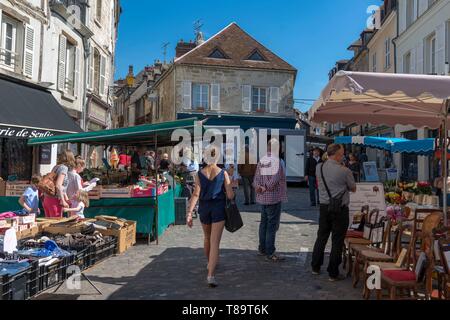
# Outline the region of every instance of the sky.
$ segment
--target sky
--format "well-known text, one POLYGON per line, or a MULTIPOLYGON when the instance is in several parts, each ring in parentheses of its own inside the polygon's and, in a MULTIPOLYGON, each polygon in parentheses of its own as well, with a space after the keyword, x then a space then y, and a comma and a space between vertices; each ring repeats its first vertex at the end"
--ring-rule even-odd
MULTIPOLYGON (((209 0, 174 0, 166 1, 144 0, 120 0, 123 11, 120 20, 116 56, 116 79, 125 77, 128 72, 128 66, 133 65, 136 74, 147 65, 152 65, 156 59, 164 60, 163 44, 169 43, 167 50, 167 61, 173 60, 175 53, 175 46, 180 39, 187 40, 194 39, 194 22, 200 19, 203 24, 202 30, 206 38, 211 37, 232 22, 236 23, 257 40, 299 70, 294 93, 294 99, 316 99, 328 81, 328 73, 337 60, 351 58, 353 53, 347 50, 348 46, 357 39, 364 28, 370 15, 367 10, 370 5, 378 5, 383 1, 377 0, 232 0, 213 1, 209 0)), ((301 111, 307 111, 313 102, 303 102, 295 104, 301 111)))

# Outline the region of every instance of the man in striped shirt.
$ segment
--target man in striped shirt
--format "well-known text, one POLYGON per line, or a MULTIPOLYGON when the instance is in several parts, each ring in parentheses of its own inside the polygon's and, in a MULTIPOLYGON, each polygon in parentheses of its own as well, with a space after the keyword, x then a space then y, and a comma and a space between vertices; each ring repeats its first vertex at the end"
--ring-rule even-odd
POLYGON ((287 188, 285 168, 277 152, 271 152, 279 149, 279 141, 275 139, 271 139, 268 145, 268 154, 261 159, 257 167, 254 183, 256 194, 256 202, 261 205, 261 222, 259 232, 259 256, 266 256, 268 260, 276 262, 284 260, 283 258, 275 254, 276 249, 275 246, 276 233, 279 229, 281 214, 281 203, 287 201, 287 188))

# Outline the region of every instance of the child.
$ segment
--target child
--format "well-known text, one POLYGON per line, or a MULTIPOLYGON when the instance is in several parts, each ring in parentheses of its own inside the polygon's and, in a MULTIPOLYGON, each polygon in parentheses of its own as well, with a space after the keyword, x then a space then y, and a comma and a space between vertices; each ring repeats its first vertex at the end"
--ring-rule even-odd
POLYGON ((37 187, 40 182, 42 178, 40 175, 33 175, 31 181, 31 186, 27 188, 19 200, 19 204, 23 207, 22 214, 27 214, 34 213, 39 215, 40 211, 39 206, 39 192, 37 187))
POLYGON ((79 190, 77 194, 76 201, 75 199, 72 203, 72 208, 66 208, 65 207, 64 212, 70 212, 72 216, 77 216, 81 219, 85 219, 84 213, 84 209, 89 207, 89 196, 87 192, 85 191, 79 190))

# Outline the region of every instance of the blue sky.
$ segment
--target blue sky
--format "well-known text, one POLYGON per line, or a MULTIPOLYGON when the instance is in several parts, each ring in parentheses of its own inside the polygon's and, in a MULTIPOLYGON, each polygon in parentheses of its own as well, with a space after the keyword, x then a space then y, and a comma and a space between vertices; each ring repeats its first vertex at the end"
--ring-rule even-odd
MULTIPOLYGON (((359 35, 365 27, 369 14, 366 13, 368 6, 381 4, 381 0, 318 0, 314 1, 302 0, 226 0, 218 1, 196 0, 173 0, 169 1, 139 0, 121 0, 123 12, 120 20, 116 62, 116 78, 125 77, 131 63, 137 72, 147 65, 151 65, 156 59, 164 60, 162 44, 169 42, 167 61, 174 57, 176 44, 180 39, 189 40, 194 38, 193 23, 200 18, 204 25, 202 29, 207 38, 213 35, 232 22, 236 22, 252 36, 299 70, 294 97, 298 99, 316 99, 328 80, 328 73, 337 60, 351 57, 351 52, 346 49, 359 35)), ((304 111, 308 109, 308 105, 298 104, 299 108, 304 111)))

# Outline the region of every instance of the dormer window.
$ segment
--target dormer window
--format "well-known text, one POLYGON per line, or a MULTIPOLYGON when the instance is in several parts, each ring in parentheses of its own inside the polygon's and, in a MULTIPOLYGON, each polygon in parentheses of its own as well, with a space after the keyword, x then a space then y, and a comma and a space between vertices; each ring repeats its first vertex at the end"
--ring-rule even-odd
POLYGON ((214 49, 212 53, 208 56, 209 58, 222 59, 228 59, 228 58, 224 53, 224 52, 217 48, 215 49, 214 49))
POLYGON ((245 60, 258 61, 266 61, 266 60, 262 54, 257 50, 253 51, 252 54, 245 60))

